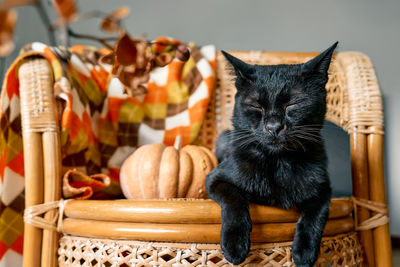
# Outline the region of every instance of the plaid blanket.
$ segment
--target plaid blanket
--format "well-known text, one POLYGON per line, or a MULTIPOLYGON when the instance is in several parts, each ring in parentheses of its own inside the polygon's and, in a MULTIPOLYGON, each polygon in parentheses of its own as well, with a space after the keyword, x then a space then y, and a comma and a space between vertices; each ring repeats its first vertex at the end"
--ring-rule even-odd
POLYGON ((129 97, 123 93, 123 86, 118 79, 112 77, 109 73, 111 66, 99 62, 99 58, 109 51, 81 46, 74 46, 68 52, 39 43, 32 43, 24 48, 21 55, 7 71, 2 88, 0 106, 0 266, 19 266, 22 262, 24 191, 24 173, 19 96, 18 66, 29 55, 41 55, 49 61, 54 75, 54 92, 57 102, 62 109, 59 115, 62 149, 62 163, 64 171, 74 168, 86 174, 103 173, 109 175, 111 182, 105 185, 87 176, 75 175, 70 182, 71 186, 86 187, 78 197, 85 198, 111 198, 120 197, 121 193, 119 186, 119 168, 126 157, 130 155, 138 145, 153 143, 163 143, 171 146, 177 134, 183 136, 183 145, 194 141, 200 129, 215 81, 216 75, 215 47, 211 46, 197 47, 191 45, 191 58, 186 62, 174 61, 165 67, 156 69, 151 73, 146 95, 135 97, 129 97))

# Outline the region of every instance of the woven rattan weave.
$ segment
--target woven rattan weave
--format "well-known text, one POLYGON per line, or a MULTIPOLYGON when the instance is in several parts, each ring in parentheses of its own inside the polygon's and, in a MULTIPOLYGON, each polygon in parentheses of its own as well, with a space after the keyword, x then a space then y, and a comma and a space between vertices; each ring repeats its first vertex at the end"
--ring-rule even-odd
MULTIPOLYGON (((88 238, 65 236, 60 239, 59 254, 59 267, 68 266, 183 266, 234 266, 225 260, 219 245, 211 244, 169 243, 158 243, 88 238)), ((325 266, 330 263, 333 266, 361 266, 362 262, 362 250, 354 233, 322 239, 321 254, 316 264, 318 266, 325 266)), ((270 243, 259 245, 255 245, 252 247, 248 257, 242 266, 293 266, 289 241, 284 243, 270 243)))

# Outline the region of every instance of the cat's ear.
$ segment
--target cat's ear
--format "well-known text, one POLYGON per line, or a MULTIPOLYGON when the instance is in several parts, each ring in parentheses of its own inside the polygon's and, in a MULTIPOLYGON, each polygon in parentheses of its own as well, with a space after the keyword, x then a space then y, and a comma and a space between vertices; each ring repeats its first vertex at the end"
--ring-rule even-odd
POLYGON ((254 70, 253 70, 252 66, 229 54, 222 50, 221 49, 221 53, 222 53, 233 68, 234 71, 237 77, 239 77, 243 79, 250 80, 252 74, 254 70))
POLYGON ((332 55, 338 43, 339 42, 335 42, 332 46, 327 49, 314 58, 307 62, 303 64, 301 70, 303 74, 311 74, 315 73, 326 74, 329 68, 330 63, 331 61, 332 55))

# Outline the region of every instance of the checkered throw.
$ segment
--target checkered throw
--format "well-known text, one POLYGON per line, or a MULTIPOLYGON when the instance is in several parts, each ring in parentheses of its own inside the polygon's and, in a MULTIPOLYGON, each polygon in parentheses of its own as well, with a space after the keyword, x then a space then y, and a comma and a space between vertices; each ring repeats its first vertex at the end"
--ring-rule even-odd
MULTIPOLYGON (((165 67, 154 69, 147 84, 148 94, 136 97, 129 97, 123 93, 123 85, 110 75, 111 66, 99 62, 100 57, 109 52, 104 49, 98 50, 89 47, 79 46, 72 47, 68 53, 58 48, 50 47, 40 43, 32 43, 24 48, 21 55, 9 69, 4 79, 1 95, 0 110, 0 266, 20 266, 22 262, 23 224, 22 214, 24 207, 24 174, 19 96, 18 67, 27 55, 39 54, 49 60, 54 76, 54 93, 57 101, 62 108, 60 116, 60 126, 62 149, 62 163, 64 171, 71 169, 76 169, 87 174, 102 173, 108 174, 111 179, 111 185, 105 188, 98 186, 91 191, 89 196, 93 198, 111 198, 120 197, 119 178, 119 169, 123 161, 140 145, 151 143, 161 143, 172 145, 176 136, 181 134, 184 145, 194 141, 199 132, 216 78, 215 48, 211 46, 197 47, 191 45, 191 58, 186 62, 174 61, 165 67)), ((94 182, 89 180, 74 181, 78 184, 89 186, 94 182)))

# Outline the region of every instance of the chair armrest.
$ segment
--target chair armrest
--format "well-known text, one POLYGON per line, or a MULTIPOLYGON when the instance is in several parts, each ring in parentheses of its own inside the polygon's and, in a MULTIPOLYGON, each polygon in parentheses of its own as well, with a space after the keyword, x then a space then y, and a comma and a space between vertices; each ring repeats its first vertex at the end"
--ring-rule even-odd
MULTIPOLYGON (((47 60, 36 56, 25 59, 19 68, 18 73, 20 88, 22 129, 24 153, 25 187, 25 207, 27 207, 45 202, 59 200, 61 195, 61 151, 56 116, 56 107, 53 89, 53 77, 52 70, 47 60)), ((24 266, 57 266, 57 259, 58 235, 55 231, 49 230, 41 230, 25 222, 24 252, 23 257, 24 266)), ((53 218, 58 215, 53 211, 45 213, 45 219, 53 218)))
POLYGON ((344 115, 340 125, 349 133, 355 132, 360 133, 372 133, 383 134, 383 113, 381 93, 374 69, 369 57, 359 52, 344 52, 337 54, 336 59, 342 70, 338 75, 345 79, 345 84, 343 84, 343 111, 344 115))
POLYGON ((43 58, 37 57, 29 57, 21 65, 18 72, 20 85, 21 109, 22 122, 23 132, 36 132, 57 131, 55 99, 53 93, 53 75, 48 61, 43 58))
MULTIPOLYGON (((346 52, 338 54, 337 59, 346 76, 345 90, 343 96, 343 113, 346 114, 346 120, 341 122, 342 127, 350 134, 352 166, 353 186, 353 194, 357 197, 371 200, 374 202, 386 204, 386 199, 384 179, 383 148, 384 118, 381 93, 375 72, 372 64, 370 60, 366 55, 356 52, 346 52)), ((392 266, 390 236, 388 223, 375 228, 370 231, 362 231, 359 233, 366 252, 365 255, 370 265, 375 266, 392 266), (373 244, 370 243, 373 237, 373 244)), ((362 221, 371 217, 370 211, 364 209, 360 209, 360 215, 363 214, 366 218, 360 218, 362 221)), ((388 216, 386 213, 381 216, 388 216)))

